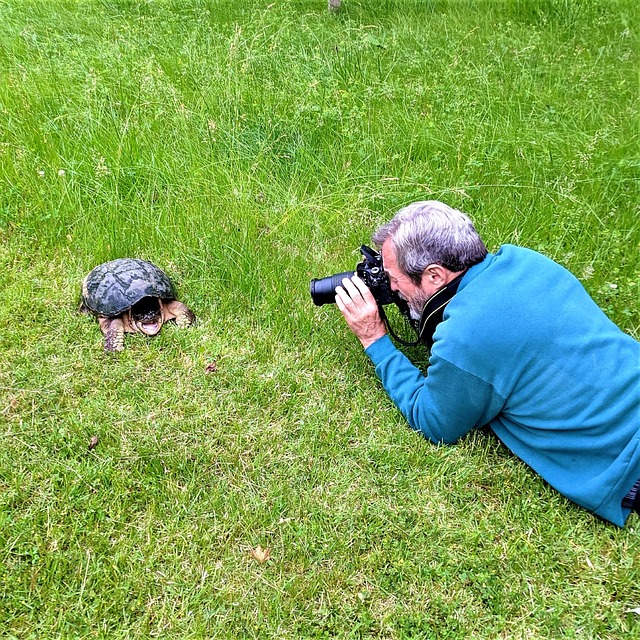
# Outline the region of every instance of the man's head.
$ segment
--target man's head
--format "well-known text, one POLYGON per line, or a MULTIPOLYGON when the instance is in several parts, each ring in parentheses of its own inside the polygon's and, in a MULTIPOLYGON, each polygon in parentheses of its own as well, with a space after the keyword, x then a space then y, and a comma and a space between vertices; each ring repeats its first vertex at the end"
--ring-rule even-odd
POLYGON ((438 201, 420 201, 401 209, 392 220, 378 229, 373 236, 373 240, 381 249, 384 267, 390 279, 392 289, 398 291, 409 303, 413 317, 419 317, 426 300, 460 273, 483 260, 487 253, 485 246, 468 216, 438 201))

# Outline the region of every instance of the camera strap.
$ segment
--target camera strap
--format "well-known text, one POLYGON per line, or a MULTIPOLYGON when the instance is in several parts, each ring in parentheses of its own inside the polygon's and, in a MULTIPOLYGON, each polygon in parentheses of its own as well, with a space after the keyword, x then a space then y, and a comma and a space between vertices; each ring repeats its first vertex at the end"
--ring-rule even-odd
MULTIPOLYGON (((405 340, 396 334, 391 325, 382 304, 378 303, 378 308, 380 316, 384 323, 389 333, 396 341, 405 346, 417 346, 420 342, 420 338, 411 342, 405 340)), ((393 301, 410 326, 417 332, 418 330, 418 322, 411 317, 410 311, 408 305, 405 300, 394 294, 394 299, 393 301)))
POLYGON ((446 307, 457 291, 460 283, 467 271, 464 271, 446 285, 434 293, 426 302, 421 315, 418 330, 418 340, 424 342, 430 349, 433 344, 433 337, 438 324, 443 320, 443 315, 446 307))

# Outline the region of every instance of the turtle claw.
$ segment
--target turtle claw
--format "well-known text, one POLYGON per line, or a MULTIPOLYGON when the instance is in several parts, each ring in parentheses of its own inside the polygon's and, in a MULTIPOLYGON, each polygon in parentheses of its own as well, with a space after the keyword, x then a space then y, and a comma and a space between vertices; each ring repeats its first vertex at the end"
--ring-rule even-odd
POLYGON ((178 327, 182 329, 191 326, 195 321, 195 315, 191 312, 188 314, 186 313, 176 316, 176 323, 178 327))
POLYGON ((124 350, 124 340, 123 336, 119 335, 113 336, 106 336, 104 350, 109 353, 114 353, 119 352, 124 350))
POLYGON ((166 318, 169 319, 173 318, 178 328, 183 329, 193 325, 196 319, 195 315, 188 306, 182 303, 174 300, 166 304, 166 318))
POLYGON ((112 319, 105 319, 100 324, 105 337, 104 350, 109 353, 114 353, 124 350, 124 322, 119 318, 112 319))

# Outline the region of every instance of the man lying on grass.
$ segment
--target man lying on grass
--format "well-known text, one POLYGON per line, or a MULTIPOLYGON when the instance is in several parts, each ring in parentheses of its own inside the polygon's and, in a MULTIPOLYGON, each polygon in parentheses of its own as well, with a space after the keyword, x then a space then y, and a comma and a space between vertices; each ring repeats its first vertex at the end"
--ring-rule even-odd
POLYGON ((412 315, 419 319, 430 297, 447 285, 457 288, 432 336, 422 336, 432 346, 426 378, 391 342, 371 291, 357 275, 343 280, 336 290, 336 304, 373 363, 387 393, 414 429, 436 443, 452 443, 474 428, 489 425, 502 442, 565 497, 621 527, 633 509, 640 512, 640 374, 640 343, 619 329, 597 306, 576 278, 560 265, 532 250, 506 245, 494 254, 488 252, 468 216, 437 201, 417 202, 401 210, 374 234, 392 289, 408 302, 412 315))

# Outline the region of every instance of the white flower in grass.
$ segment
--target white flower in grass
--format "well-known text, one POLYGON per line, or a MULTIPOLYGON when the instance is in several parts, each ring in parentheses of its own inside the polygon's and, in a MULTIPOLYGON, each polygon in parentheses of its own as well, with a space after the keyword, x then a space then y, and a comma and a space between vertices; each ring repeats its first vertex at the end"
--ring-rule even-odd
POLYGON ((41 178, 45 176, 45 171, 43 170, 38 170, 38 172, 37 172, 39 177, 41 177, 41 178))
POLYGON ((588 265, 583 269, 582 279, 586 280, 590 279, 593 275, 594 274, 594 270, 593 265, 588 265))
POLYGON ((65 170, 63 169, 59 169, 58 172, 58 176, 63 177, 65 174, 65 170))
POLYGON ((111 174, 111 172, 107 165, 104 157, 100 157, 97 164, 95 168, 95 175, 98 177, 103 177, 107 176, 111 174))

